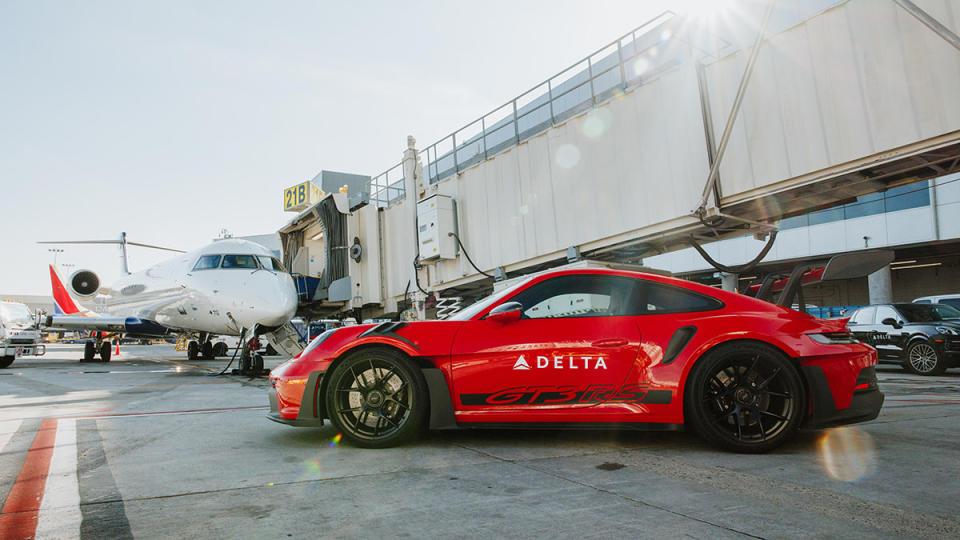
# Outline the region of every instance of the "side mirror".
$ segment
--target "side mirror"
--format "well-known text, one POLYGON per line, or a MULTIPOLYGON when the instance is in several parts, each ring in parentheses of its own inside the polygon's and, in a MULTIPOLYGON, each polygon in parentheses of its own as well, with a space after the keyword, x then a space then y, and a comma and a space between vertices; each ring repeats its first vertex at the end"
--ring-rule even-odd
POLYGON ((892 318, 886 318, 881 321, 881 324, 888 326, 891 326, 897 329, 901 328, 903 326, 902 325, 892 318))
POLYGON ((494 308, 486 315, 485 319, 505 324, 521 319, 523 312, 523 306, 518 302, 507 302, 494 308))

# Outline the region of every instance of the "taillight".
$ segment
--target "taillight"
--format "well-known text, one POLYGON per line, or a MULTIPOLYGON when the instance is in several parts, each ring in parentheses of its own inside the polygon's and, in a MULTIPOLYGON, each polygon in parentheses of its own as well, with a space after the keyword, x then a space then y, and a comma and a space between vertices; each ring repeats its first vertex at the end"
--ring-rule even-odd
POLYGON ((807 334, 808 337, 821 344, 854 344, 859 342, 850 331, 838 331, 834 332, 830 332, 807 334))

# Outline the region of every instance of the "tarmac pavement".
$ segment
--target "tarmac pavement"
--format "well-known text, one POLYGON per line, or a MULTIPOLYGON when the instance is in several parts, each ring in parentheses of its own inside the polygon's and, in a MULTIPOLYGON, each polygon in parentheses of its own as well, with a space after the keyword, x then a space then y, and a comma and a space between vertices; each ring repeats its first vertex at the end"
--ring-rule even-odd
MULTIPOLYGON (((873 422, 826 431, 803 431, 796 440, 768 455, 739 455, 713 449, 688 432, 659 432, 486 430, 433 433, 405 447, 382 450, 361 449, 340 443, 333 428, 294 428, 267 421, 267 380, 217 374, 227 360, 187 362, 172 346, 123 346, 110 363, 80 363, 81 345, 51 345, 45 357, 21 359, 0 374, 0 537, 76 538, 451 537, 525 536, 530 537, 690 536, 699 538, 840 536, 849 537, 960 538, 960 369, 938 377, 918 377, 891 366, 879 369, 880 385, 887 397, 881 416, 873 422)), ((283 359, 267 357, 267 367, 277 366, 283 359)))

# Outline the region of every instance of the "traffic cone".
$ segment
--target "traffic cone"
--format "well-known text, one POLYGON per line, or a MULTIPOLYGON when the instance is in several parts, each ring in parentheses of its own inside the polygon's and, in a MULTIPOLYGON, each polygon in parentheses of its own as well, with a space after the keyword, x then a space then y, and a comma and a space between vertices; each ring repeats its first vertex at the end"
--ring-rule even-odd
POLYGON ((119 339, 116 343, 116 347, 115 354, 118 355, 120 354, 120 344, 119 339))

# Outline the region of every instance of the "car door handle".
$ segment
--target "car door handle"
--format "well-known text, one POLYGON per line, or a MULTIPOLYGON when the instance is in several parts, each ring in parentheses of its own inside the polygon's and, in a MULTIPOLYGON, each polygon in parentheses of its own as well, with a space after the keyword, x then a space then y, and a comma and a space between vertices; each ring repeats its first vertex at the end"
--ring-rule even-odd
POLYGON ((612 339, 599 340, 592 343, 592 347, 605 348, 619 347, 622 346, 627 345, 628 341, 626 339, 618 338, 614 338, 612 339))

